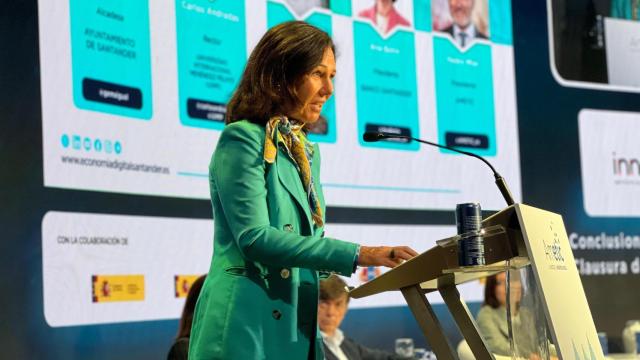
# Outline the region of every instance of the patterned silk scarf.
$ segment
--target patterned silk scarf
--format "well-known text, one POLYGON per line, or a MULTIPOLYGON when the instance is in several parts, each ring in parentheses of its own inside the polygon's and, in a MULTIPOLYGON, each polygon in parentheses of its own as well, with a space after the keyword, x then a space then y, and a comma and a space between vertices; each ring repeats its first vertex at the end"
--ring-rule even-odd
POLYGON ((313 154, 314 149, 313 144, 308 141, 302 129, 304 125, 296 124, 292 124, 285 115, 278 115, 271 118, 266 125, 266 133, 264 153, 264 160, 270 164, 274 163, 277 152, 277 145, 282 142, 289 157, 296 166, 301 180, 306 193, 312 216, 314 223, 319 227, 323 226, 322 211, 315 189, 311 170, 313 154))

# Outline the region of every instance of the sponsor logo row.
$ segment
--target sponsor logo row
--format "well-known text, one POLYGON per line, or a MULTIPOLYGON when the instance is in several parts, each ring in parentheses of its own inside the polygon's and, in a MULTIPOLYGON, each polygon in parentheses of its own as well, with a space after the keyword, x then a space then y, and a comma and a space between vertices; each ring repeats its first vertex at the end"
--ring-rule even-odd
MULTIPOLYGON (((128 275, 91 275, 92 303, 119 302, 145 301, 145 279, 144 275, 136 274, 128 275)), ((185 298, 188 294, 192 284, 200 275, 191 275, 175 275, 173 280, 175 298, 185 298)))

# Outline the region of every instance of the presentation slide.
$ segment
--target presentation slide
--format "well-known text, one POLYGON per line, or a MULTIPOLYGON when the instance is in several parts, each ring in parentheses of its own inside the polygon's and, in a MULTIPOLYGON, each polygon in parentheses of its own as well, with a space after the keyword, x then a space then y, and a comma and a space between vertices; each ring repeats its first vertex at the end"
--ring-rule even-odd
POLYGON ((453 209, 457 203, 479 201, 485 209, 501 209, 505 202, 494 188, 491 171, 476 159, 409 141, 362 142, 365 131, 377 131, 416 137, 449 145, 487 157, 507 180, 516 199, 521 198, 510 2, 505 0, 477 0, 474 7, 449 8, 447 0, 396 0, 392 20, 377 24, 373 0, 334 1, 250 0, 217 0, 108 2, 70 0, 66 2, 39 1, 39 22, 43 135, 44 183, 46 187, 208 200, 208 164, 224 125, 225 107, 241 76, 248 55, 267 29, 281 22, 296 19, 309 22, 331 34, 337 46, 337 73, 334 93, 309 137, 320 144, 323 166, 320 180, 329 206, 413 209, 453 209), (472 21, 469 34, 459 32, 456 23, 472 21))
POLYGON ((104 2, 96 0, 70 0, 69 5, 69 21, 71 45, 71 61, 74 103, 77 108, 117 115, 128 118, 149 120, 152 116, 152 102, 150 34, 148 5, 145 1, 130 2, 123 0, 117 0, 104 7, 104 2))
POLYGON ((49 211, 42 220, 42 253, 44 312, 47 323, 52 327, 178 318, 183 308, 185 294, 181 289, 185 284, 193 281, 194 277, 208 272, 213 246, 211 220, 92 214, 49 211))
POLYGON ((410 150, 419 150, 419 143, 406 141, 366 143, 361 138, 365 132, 382 132, 419 138, 419 124, 416 73, 415 33, 410 29, 410 23, 407 19, 411 17, 406 8, 401 8, 402 4, 394 4, 398 20, 394 21, 389 20, 387 24, 376 24, 375 8, 372 1, 358 1, 354 3, 356 19, 353 23, 353 45, 355 69, 356 103, 358 126, 358 136, 361 146, 387 149, 410 150))
POLYGON ((227 101, 231 96, 244 67, 246 56, 245 14, 244 2, 235 0, 220 0, 215 2, 215 8, 209 6, 210 0, 186 1, 176 1, 175 7, 179 101, 181 123, 185 125, 219 130, 223 128, 227 101))
MULTIPOLYGON (((179 318, 188 287, 198 276, 208 272, 213 251, 213 220, 79 213, 50 211, 42 219, 44 310, 46 322, 53 327, 179 318)), ((455 235, 455 226, 358 225, 328 223, 325 235, 371 246, 387 244, 392 238, 422 253, 436 245, 437 240, 455 235)), ((356 308, 387 306, 402 306, 407 303, 399 292, 389 292, 363 299, 354 299, 349 307, 356 308)), ((350 278, 345 279, 351 286, 359 286, 389 269, 379 267, 362 267, 350 278)), ((465 301, 482 301, 482 286, 478 281, 458 287, 465 301)), ((435 294, 429 298, 434 303, 443 303, 439 295, 435 294)))
POLYGON ((640 217, 640 148, 637 141, 637 134, 640 134, 640 113, 636 113, 604 110, 582 109, 578 116, 580 151, 580 160, 582 179, 584 209, 588 215, 595 217, 640 217))

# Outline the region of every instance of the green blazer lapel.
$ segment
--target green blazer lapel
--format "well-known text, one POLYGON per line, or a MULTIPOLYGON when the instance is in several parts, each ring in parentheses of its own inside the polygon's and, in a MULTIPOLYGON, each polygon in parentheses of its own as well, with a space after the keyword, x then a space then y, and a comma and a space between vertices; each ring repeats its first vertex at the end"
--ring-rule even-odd
MULTIPOLYGON (((320 154, 317 142, 314 146, 314 151, 312 163, 312 175, 314 180, 314 184, 317 196, 322 210, 323 218, 323 222, 326 223, 326 206, 321 184, 320 181, 320 154)), ((316 229, 316 234, 321 236, 324 232, 324 226, 316 229)))
POLYGON ((321 184, 320 181, 320 153, 318 145, 314 143, 314 152, 312 162, 313 160, 312 167, 312 174, 314 182, 316 193, 322 209, 323 215, 323 221, 327 219, 324 219, 326 212, 326 206, 321 184))
POLYGON ((278 177, 281 183, 296 201, 303 211, 311 232, 314 229, 310 212, 308 199, 305 192, 296 166, 290 158, 288 154, 279 147, 275 163, 277 169, 278 177))

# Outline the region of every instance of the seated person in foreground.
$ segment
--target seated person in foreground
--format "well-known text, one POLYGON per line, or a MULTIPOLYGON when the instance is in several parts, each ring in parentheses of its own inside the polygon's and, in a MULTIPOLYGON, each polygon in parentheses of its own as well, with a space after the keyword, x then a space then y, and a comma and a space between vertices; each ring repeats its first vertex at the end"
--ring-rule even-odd
MULTIPOLYGON (((480 333, 483 337, 490 351, 495 354, 505 356, 512 356, 511 352, 507 319, 507 309, 506 272, 487 277, 485 285, 485 300, 477 316, 477 323, 480 333)), ((536 331, 535 318, 529 309, 520 306, 522 298, 522 284, 518 281, 511 280, 511 298, 512 324, 513 334, 517 347, 516 352, 518 357, 527 358, 531 360, 539 360, 541 357, 537 348, 535 335, 536 331)), ((551 359, 557 359, 554 347, 550 345, 551 359)))
POLYGON ((366 360, 401 359, 393 354, 379 350, 371 349, 357 343, 352 339, 345 337, 339 327, 347 311, 349 300, 347 284, 339 277, 335 275, 332 275, 325 280, 320 281, 320 290, 318 312, 318 323, 324 342, 324 349, 326 360, 366 360))

